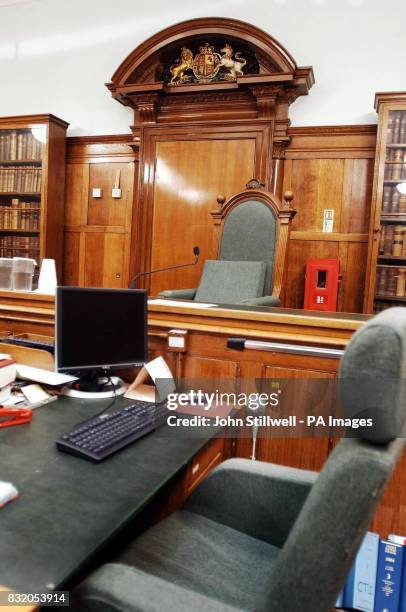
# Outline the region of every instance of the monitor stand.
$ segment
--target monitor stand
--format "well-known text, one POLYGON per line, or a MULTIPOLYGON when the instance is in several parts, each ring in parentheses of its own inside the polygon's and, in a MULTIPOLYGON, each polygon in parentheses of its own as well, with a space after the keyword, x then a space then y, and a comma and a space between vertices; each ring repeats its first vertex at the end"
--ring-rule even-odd
POLYGON ((69 397, 87 399, 99 399, 112 398, 116 396, 122 395, 126 392, 127 387, 120 377, 112 376, 107 376, 105 371, 98 369, 80 372, 80 378, 62 389, 62 394, 69 397))

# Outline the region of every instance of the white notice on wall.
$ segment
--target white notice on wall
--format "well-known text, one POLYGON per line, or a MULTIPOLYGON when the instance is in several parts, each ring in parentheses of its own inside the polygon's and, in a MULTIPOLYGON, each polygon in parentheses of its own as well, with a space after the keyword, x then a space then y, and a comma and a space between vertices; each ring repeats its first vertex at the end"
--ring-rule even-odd
POLYGON ((334 210, 332 209, 324 209, 323 214, 323 232, 327 232, 329 233, 333 232, 334 218, 334 210))

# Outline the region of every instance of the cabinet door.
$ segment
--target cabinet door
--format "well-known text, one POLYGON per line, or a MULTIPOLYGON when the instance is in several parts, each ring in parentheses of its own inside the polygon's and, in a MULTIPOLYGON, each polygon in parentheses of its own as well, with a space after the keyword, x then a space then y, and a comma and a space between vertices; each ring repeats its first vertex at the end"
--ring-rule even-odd
MULTIPOLYGON (((329 437, 323 437, 281 438, 283 437, 273 437, 258 439, 258 446, 257 459, 294 467, 311 470, 320 470, 328 456, 329 446, 329 437)), ((281 378, 306 379, 313 380, 328 378, 334 378, 335 374, 331 372, 268 366, 265 369, 265 378, 281 378)), ((295 413, 294 407, 292 407, 291 415, 295 413)))
POLYGON ((126 278, 123 279, 123 271, 125 267, 125 235, 123 234, 96 232, 89 232, 85 234, 84 285, 90 287, 105 287, 118 288, 126 286, 126 278))
POLYGON ((213 392, 217 390, 220 392, 230 392, 234 391, 238 373, 238 364, 234 362, 220 359, 192 356, 188 356, 184 363, 183 372, 183 385, 187 388, 198 388, 206 392, 213 392))
POLYGON ((110 162, 112 163, 69 163, 67 169, 65 219, 64 266, 64 283, 71 285, 110 287, 127 287, 129 280, 129 257, 131 238, 131 225, 135 164, 132 162, 126 163, 110 162), (113 198, 111 193, 119 175, 121 198, 113 198), (102 197, 98 198, 93 196, 93 188, 100 188, 102 197))

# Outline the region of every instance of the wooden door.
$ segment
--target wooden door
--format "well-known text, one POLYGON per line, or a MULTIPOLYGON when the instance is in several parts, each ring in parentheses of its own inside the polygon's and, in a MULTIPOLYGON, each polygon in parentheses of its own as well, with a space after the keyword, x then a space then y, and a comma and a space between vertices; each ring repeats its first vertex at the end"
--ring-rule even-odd
POLYGON ((64 283, 70 285, 92 286, 118 288, 127 287, 130 279, 129 268, 129 256, 130 252, 134 178, 135 166, 133 162, 114 162, 99 161, 91 162, 81 160, 81 163, 71 163, 67 164, 64 260, 64 283), (119 173, 121 198, 113 198, 111 193, 119 173), (94 197, 93 188, 101 188, 101 197, 94 197))
MULTIPOLYGON (((304 469, 313 470, 320 470, 327 458, 329 450, 329 438, 327 437, 280 438, 272 436, 268 438, 263 438, 258 441, 258 458, 262 460, 304 469)), ((265 369, 265 378, 281 378, 307 379, 314 380, 326 378, 334 378, 336 374, 332 372, 280 367, 268 366, 265 369)), ((293 406, 290 414, 295 414, 295 410, 293 406)))
POLYGON ((193 245, 200 246, 201 257, 197 266, 152 276, 150 293, 154 295, 162 289, 194 287, 199 280, 204 261, 214 257, 212 250, 212 221, 209 212, 215 208, 217 194, 222 193, 232 194, 244 188, 248 176, 252 176, 254 161, 254 142, 250 140, 205 140, 200 141, 164 142, 157 143, 156 155, 151 267, 153 269, 193 261, 193 245))
POLYGON ((217 208, 216 198, 220 193, 227 198, 243 189, 253 175, 266 183, 270 181, 269 143, 272 132, 272 123, 253 124, 223 127, 197 125, 187 129, 178 128, 170 130, 160 127, 144 128, 144 152, 139 203, 139 217, 141 221, 134 243, 133 256, 138 270, 150 270, 194 261, 193 246, 199 246, 201 254, 199 264, 193 267, 153 275, 144 279, 143 286, 149 288, 150 295, 156 295, 160 290, 196 287, 199 281, 204 260, 217 257, 213 247, 213 222, 209 213, 217 208))

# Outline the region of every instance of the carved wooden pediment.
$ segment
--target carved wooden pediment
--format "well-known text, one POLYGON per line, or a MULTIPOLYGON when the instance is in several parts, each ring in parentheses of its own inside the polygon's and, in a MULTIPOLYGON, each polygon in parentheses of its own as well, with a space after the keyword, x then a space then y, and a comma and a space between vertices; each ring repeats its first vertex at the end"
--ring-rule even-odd
POLYGON ((165 29, 150 38, 135 49, 120 65, 107 85, 113 97, 123 104, 133 107, 136 112, 135 125, 178 119, 185 115, 204 119, 206 113, 216 108, 222 117, 237 115, 244 117, 275 118, 277 105, 283 105, 287 109, 283 113, 287 115, 288 106, 298 96, 307 94, 314 82, 312 67, 299 67, 286 49, 268 34, 250 24, 232 19, 216 18, 204 18, 186 21, 165 29), (179 104, 180 108, 177 114, 173 107, 179 104))

